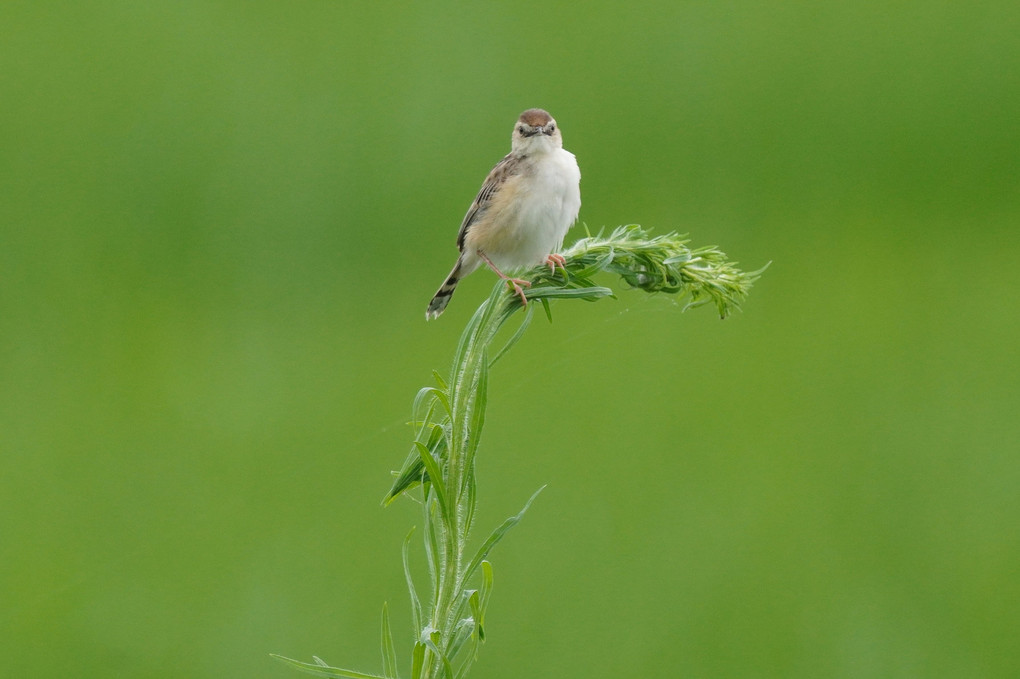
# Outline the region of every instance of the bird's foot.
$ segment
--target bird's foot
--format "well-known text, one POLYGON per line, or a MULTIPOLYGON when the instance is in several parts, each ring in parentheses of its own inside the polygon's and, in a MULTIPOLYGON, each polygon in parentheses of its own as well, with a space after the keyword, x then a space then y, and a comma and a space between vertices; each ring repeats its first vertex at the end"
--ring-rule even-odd
POLYGON ((545 263, 550 267, 550 276, 555 275, 556 269, 558 267, 562 270, 565 280, 567 277, 567 272, 565 266, 566 261, 564 255, 554 253, 547 256, 545 263))
POLYGON ((526 306, 528 302, 523 289, 525 287, 531 287, 531 282, 523 279, 506 277, 505 279, 513 288, 515 294, 521 299, 522 305, 526 306))
POLYGON ((526 306, 528 302, 523 289, 525 287, 531 287, 532 283, 528 280, 517 278, 512 278, 501 271, 483 251, 479 249, 477 252, 478 256, 488 265, 495 274, 512 286, 514 292, 521 300, 523 305, 526 306))

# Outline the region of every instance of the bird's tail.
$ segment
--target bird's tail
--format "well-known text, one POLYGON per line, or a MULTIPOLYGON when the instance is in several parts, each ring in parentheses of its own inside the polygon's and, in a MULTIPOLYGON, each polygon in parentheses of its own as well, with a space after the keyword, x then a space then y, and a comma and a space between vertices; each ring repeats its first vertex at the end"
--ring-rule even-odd
POLYGON ((430 301, 426 313, 426 319, 429 320, 436 318, 444 311, 449 302, 460 279, 463 263, 462 259, 459 258, 455 266, 439 289, 430 301))

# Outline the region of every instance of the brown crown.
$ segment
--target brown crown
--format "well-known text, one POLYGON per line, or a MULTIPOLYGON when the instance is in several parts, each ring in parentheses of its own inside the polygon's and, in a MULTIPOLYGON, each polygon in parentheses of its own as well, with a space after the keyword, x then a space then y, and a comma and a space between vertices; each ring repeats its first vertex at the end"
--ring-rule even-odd
POLYGON ((520 116, 519 121, 533 127, 540 127, 545 125, 552 121, 552 118, 549 113, 542 109, 535 108, 524 111, 520 116))

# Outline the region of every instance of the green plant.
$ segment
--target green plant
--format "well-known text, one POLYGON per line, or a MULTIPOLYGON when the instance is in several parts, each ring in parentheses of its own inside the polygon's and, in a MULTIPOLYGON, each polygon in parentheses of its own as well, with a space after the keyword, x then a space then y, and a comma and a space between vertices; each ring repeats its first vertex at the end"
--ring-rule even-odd
MULTIPOLYGON (((476 509, 475 458, 484 422, 489 370, 522 336, 531 320, 535 304, 529 304, 520 326, 495 354, 490 356, 490 347, 506 321, 525 306, 501 280, 474 314, 461 335, 448 381, 434 372, 435 386, 421 388, 414 400, 411 417, 415 435, 409 455, 384 500, 384 505, 420 487, 414 498, 422 506, 424 542, 431 594, 424 602, 419 595, 407 560, 412 531, 403 542, 404 569, 410 596, 415 635, 410 672, 411 679, 460 679, 467 674, 485 637, 485 610, 492 591, 493 573, 487 558, 493 547, 521 520, 538 491, 518 514, 503 521, 473 553, 467 548, 476 509)), ((590 301, 613 295, 612 289, 595 284, 593 277, 600 272, 618 273, 627 284, 645 291, 671 293, 688 300, 684 308, 713 303, 722 318, 739 305, 761 272, 741 272, 715 246, 689 250, 686 240, 675 234, 653 237, 637 225, 616 228, 609 236, 586 236, 565 252, 565 271, 539 267, 527 273, 532 285, 525 293, 530 302, 540 301, 551 321, 551 299, 582 299, 590 301)), ((331 667, 315 656, 313 664, 274 656, 298 668, 320 676, 360 679, 399 679, 386 605, 382 615, 382 676, 331 667)))

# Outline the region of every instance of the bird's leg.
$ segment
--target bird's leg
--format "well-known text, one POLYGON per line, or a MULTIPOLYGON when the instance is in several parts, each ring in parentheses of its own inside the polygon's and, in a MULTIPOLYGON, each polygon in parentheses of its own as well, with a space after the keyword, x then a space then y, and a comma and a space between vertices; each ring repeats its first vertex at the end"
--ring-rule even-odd
POLYGON ((555 275, 557 265, 562 270, 565 280, 566 280, 568 276, 565 267, 565 256, 554 253, 547 256, 545 263, 550 267, 550 276, 555 275))
POLYGON ((489 258, 482 250, 476 250, 479 257, 492 269, 494 273, 513 287, 514 291, 520 298, 524 307, 528 303, 522 287, 530 287, 532 282, 522 279, 509 277, 500 270, 489 258))

